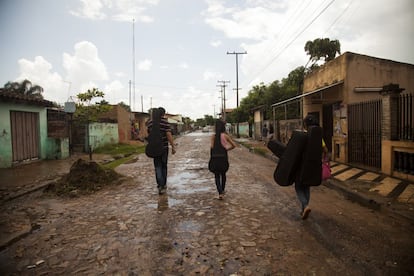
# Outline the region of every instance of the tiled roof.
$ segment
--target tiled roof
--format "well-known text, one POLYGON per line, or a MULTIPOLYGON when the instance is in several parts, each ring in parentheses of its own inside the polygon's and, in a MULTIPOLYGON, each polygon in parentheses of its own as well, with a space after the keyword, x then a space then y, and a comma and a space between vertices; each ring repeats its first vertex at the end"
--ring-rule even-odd
POLYGON ((4 90, 5 89, 0 89, 0 102, 6 102, 23 104, 41 106, 47 107, 51 107, 55 105, 53 102, 42 99, 35 98, 27 95, 21 95, 14 93, 9 92, 4 90))

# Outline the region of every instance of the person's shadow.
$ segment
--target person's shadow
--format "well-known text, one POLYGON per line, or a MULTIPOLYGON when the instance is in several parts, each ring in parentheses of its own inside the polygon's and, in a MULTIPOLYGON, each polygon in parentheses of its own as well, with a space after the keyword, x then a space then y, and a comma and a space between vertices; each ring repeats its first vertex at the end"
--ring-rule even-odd
POLYGON ((158 205, 157 210, 159 211, 163 211, 167 210, 169 206, 168 201, 168 196, 167 194, 163 194, 158 197, 158 205))

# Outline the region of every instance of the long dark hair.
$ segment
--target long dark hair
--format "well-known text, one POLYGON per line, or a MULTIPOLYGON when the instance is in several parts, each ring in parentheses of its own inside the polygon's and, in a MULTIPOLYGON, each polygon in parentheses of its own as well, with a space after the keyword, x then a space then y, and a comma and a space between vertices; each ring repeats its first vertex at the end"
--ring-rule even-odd
POLYGON ((221 119, 216 119, 215 124, 215 145, 220 145, 217 143, 221 143, 220 139, 221 135, 221 133, 225 132, 225 125, 224 121, 220 120, 221 119))

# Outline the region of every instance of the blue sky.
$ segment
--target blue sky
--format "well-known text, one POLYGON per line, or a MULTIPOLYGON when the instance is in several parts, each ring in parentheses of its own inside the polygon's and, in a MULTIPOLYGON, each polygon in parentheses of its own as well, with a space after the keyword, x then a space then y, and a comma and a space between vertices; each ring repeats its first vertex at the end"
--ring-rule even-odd
POLYGON ((235 56, 225 53, 247 51, 246 55, 239 55, 239 99, 243 98, 252 87, 262 82, 266 84, 287 77, 288 73, 298 67, 306 64, 308 57, 303 49, 306 41, 326 37, 340 40, 342 53, 348 51, 414 64, 414 2, 410 0, 233 0, 226 1, 214 0, 0 0, 0 87, 8 81, 18 81, 26 78, 43 87, 45 98, 62 104, 70 98, 95 86, 105 93, 105 99, 111 103, 131 103, 133 110, 146 112, 150 107, 164 106, 169 113, 180 114, 195 119, 218 112, 221 107, 219 80, 231 81, 226 89, 226 108, 236 107, 236 73, 235 56), (135 77, 133 75, 133 32, 135 39, 135 77), (135 79, 135 85, 130 96, 129 81, 135 79))

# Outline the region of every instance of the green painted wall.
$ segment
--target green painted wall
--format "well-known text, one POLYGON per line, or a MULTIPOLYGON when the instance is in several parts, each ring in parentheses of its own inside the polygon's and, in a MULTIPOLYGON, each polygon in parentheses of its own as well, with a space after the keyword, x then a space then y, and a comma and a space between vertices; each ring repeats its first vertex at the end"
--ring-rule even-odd
POLYGON ((89 126, 89 134, 90 144, 93 150, 99 147, 109 144, 119 144, 118 124, 110 123, 91 123, 89 126))
POLYGON ((39 114, 39 155, 40 159, 57 159, 69 157, 69 145, 68 138, 58 139, 47 137, 47 109, 43 107, 33 106, 21 104, 6 103, 0 102, 0 168, 12 167, 12 143, 10 119, 10 111, 34 112, 39 114))
POLYGON ((49 138, 47 139, 46 148, 46 159, 64 159, 69 157, 69 138, 49 138))

